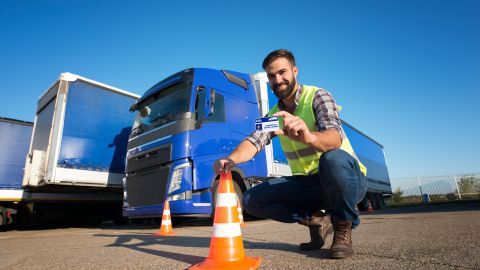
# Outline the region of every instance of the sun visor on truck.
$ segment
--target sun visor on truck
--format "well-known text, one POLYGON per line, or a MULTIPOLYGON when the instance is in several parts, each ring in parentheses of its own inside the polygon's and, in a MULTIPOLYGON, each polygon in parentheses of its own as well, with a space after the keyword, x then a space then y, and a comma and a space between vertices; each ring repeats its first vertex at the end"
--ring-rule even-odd
POLYGON ((194 69, 190 68, 179 72, 172 75, 156 84, 148 90, 142 95, 130 109, 132 111, 136 110, 137 105, 141 103, 147 99, 151 96, 165 88, 172 86, 179 83, 189 83, 193 82, 194 73, 194 69))

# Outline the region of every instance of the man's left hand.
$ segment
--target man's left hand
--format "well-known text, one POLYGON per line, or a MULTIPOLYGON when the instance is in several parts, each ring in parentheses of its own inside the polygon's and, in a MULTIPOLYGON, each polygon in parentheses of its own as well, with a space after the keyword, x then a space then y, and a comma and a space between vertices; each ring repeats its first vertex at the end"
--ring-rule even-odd
POLYGON ((280 111, 272 115, 279 116, 283 117, 283 129, 280 129, 274 132, 276 136, 277 135, 284 135, 295 141, 300 142, 306 144, 311 144, 314 139, 314 135, 311 133, 306 124, 300 117, 293 115, 285 111, 280 111))

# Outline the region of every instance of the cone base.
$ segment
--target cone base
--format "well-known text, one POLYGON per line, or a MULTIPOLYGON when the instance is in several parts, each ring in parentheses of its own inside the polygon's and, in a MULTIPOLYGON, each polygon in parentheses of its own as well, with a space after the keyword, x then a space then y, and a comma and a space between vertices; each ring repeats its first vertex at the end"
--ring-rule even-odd
POLYGON ((249 270, 254 270, 260 265, 261 261, 261 257, 253 256, 255 257, 250 257, 246 256, 244 259, 237 261, 215 261, 209 258, 207 258, 203 261, 189 268, 189 270, 213 269, 219 269, 244 270, 242 269, 249 270))
POLYGON ((165 232, 167 233, 163 232, 159 232, 152 235, 157 236, 170 236, 177 235, 173 232, 165 232))

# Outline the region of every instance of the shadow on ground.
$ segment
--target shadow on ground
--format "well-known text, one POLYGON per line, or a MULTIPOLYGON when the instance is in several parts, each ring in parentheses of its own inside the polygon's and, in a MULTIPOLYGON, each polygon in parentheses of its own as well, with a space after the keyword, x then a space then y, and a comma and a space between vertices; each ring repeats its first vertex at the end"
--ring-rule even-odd
MULTIPOLYGON (((153 255, 171 259, 188 264, 194 264, 203 260, 208 256, 208 252, 206 252, 204 257, 189 254, 166 251, 156 249, 157 245, 166 246, 171 246, 189 248, 209 248, 211 239, 210 237, 174 236, 156 236, 151 234, 141 233, 129 233, 131 234, 121 235, 98 234, 94 236, 100 237, 113 238, 113 243, 106 246, 107 247, 121 247, 153 255)), ((328 249, 323 249, 319 251, 307 251, 309 252, 300 251, 297 245, 285 243, 259 240, 257 241, 246 240, 243 238, 244 250, 268 250, 283 251, 301 254, 309 257, 325 259, 329 259, 329 253, 328 249)), ((255 252, 247 252, 251 253, 255 252)))

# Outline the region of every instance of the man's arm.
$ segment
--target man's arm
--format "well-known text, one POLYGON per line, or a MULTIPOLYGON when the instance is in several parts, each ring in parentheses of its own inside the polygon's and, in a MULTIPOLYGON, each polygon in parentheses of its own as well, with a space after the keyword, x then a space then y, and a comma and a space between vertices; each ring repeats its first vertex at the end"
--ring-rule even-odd
POLYGON ((273 132, 262 133, 252 132, 247 138, 240 143, 237 147, 228 157, 220 159, 214 162, 214 170, 215 174, 219 174, 224 171, 227 172, 231 170, 237 164, 245 162, 251 159, 259 152, 265 147, 265 145, 269 144, 274 135, 273 132))
POLYGON ((341 146, 342 141, 340 133, 335 129, 331 128, 323 131, 319 131, 311 132, 313 136, 313 138, 310 144, 310 145, 316 149, 321 152, 326 152, 331 150, 340 148, 341 146))
POLYGON ((214 168, 215 174, 219 174, 222 172, 228 172, 237 164, 245 162, 253 158, 257 153, 257 148, 247 139, 242 141, 232 153, 226 158, 220 159, 214 162, 214 168))

